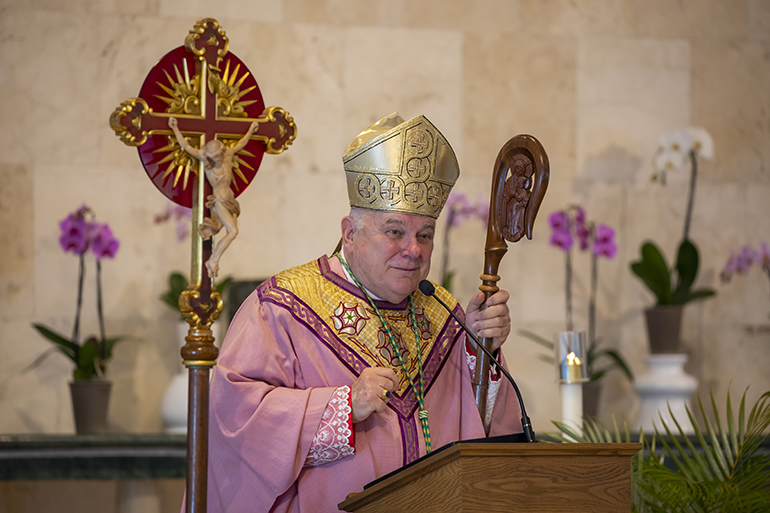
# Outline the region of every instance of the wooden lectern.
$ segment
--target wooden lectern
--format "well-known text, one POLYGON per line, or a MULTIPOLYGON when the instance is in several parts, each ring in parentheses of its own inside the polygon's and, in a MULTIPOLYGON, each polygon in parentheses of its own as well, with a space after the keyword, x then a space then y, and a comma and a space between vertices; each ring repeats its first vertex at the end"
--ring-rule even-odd
POLYGON ((352 495, 339 505, 340 510, 359 513, 437 512, 532 513, 614 513, 631 511, 631 471, 630 458, 643 448, 640 443, 596 444, 570 443, 469 443, 459 442, 418 461, 357 494, 352 495))

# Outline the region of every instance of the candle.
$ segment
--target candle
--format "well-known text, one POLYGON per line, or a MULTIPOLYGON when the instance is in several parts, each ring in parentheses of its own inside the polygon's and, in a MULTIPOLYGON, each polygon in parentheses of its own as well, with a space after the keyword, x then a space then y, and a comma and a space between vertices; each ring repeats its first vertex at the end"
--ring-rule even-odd
POLYGON ((589 381, 588 371, 586 363, 587 353, 585 332, 576 332, 568 331, 559 333, 558 355, 562 413, 562 422, 572 429, 582 433, 583 400, 582 393, 582 383, 589 381))
POLYGON ((570 428, 579 432, 582 431, 583 399, 582 396, 582 383, 564 383, 560 385, 561 397, 562 422, 570 428))

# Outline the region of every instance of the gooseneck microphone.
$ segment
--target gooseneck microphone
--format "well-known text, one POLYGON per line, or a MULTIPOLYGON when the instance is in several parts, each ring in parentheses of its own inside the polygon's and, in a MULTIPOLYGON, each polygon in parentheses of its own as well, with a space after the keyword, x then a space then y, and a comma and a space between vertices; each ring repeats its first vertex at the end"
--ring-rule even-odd
POLYGON ((535 434, 532 428, 530 420, 527 414, 521 394, 513 378, 487 348, 483 346, 470 330, 446 304, 435 295, 435 288, 432 283, 427 280, 422 280, 419 284, 419 289, 424 295, 432 297, 448 311, 451 316, 455 319, 476 344, 479 348, 483 350, 491 360, 505 376, 512 385, 517 396, 522 416, 521 420, 524 436, 528 442, 536 442, 535 434))

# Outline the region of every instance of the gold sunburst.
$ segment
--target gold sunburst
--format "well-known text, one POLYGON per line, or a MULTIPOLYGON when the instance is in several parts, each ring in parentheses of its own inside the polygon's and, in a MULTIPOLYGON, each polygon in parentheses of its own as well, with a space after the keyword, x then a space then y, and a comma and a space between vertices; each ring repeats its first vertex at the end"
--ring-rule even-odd
POLYGON ((246 70, 242 75, 238 76, 241 65, 237 64, 234 70, 230 74, 230 58, 225 62, 225 70, 221 77, 215 73, 209 74, 209 84, 211 88, 217 95, 217 115, 220 117, 249 117, 245 110, 246 107, 255 103, 259 100, 252 100, 240 101, 243 97, 257 88, 256 84, 241 91, 241 87, 243 83, 251 74, 246 70))
POLYGON ((167 113, 174 114, 201 115, 200 87, 200 79, 197 74, 190 78, 186 59, 182 58, 182 68, 184 72, 184 77, 182 76, 176 63, 173 64, 176 80, 170 76, 166 70, 163 70, 169 85, 164 84, 159 81, 155 83, 171 97, 159 95, 154 96, 168 104, 167 113))

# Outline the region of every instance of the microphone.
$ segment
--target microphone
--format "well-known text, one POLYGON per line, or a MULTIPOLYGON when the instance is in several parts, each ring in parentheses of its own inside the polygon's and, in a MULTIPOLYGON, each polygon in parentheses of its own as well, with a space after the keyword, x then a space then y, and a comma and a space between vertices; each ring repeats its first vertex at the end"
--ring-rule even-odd
POLYGON ((499 362, 487 348, 483 346, 470 330, 444 302, 435 295, 435 288, 432 283, 427 280, 422 280, 419 284, 419 289, 424 295, 432 297, 441 304, 458 323, 476 344, 479 348, 483 350, 491 360, 505 376, 512 385, 517 396, 522 416, 521 422, 525 438, 529 442, 536 442, 535 434, 532 428, 530 419, 527 415, 523 400, 519 390, 513 378, 509 373, 499 362))

